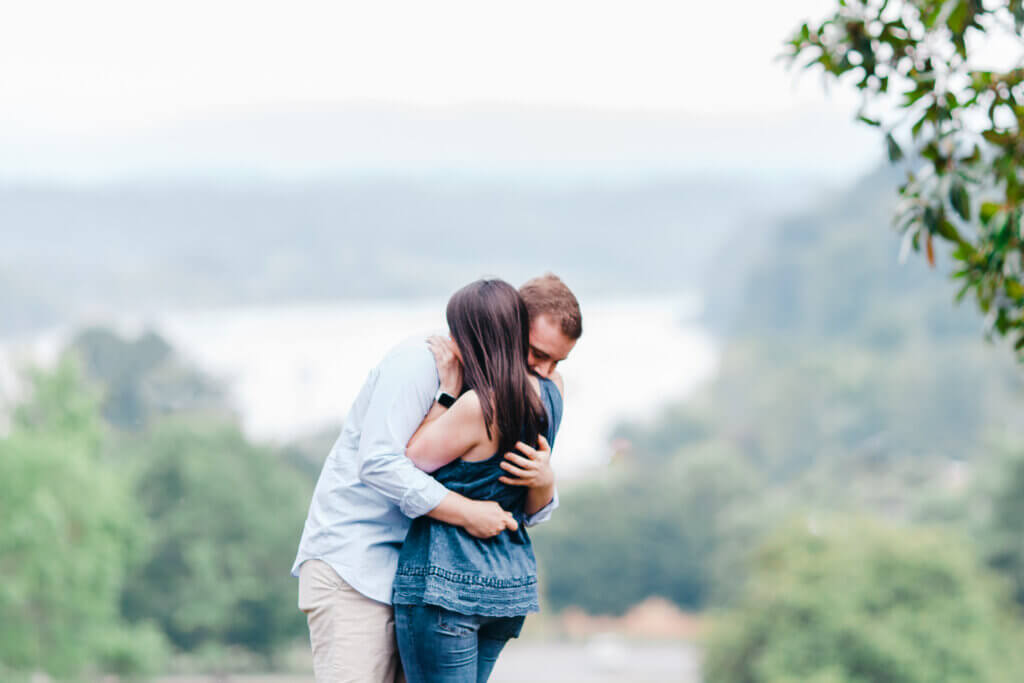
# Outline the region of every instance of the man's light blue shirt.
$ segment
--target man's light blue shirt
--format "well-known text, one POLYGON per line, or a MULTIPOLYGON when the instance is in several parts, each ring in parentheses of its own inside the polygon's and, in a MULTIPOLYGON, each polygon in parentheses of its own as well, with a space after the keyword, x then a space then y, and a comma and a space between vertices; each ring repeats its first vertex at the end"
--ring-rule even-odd
MULTIPOLYGON (((430 409, 440 384, 434 357, 423 338, 415 338, 393 349, 370 373, 346 417, 344 427, 325 462, 314 492, 291 574, 297 576, 302 563, 313 558, 325 561, 350 585, 368 598, 389 604, 400 549, 412 519, 427 513, 439 505, 449 491, 405 456, 405 446, 430 409)), ((557 492, 553 502, 526 520, 528 526, 548 520, 558 504, 557 492)))

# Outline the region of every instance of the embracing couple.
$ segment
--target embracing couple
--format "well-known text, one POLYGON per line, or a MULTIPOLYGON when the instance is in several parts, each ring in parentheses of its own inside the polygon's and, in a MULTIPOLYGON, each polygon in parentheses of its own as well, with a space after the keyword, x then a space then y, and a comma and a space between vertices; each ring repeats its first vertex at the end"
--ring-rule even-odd
POLYGON ((548 520, 558 503, 549 459, 562 414, 563 385, 554 367, 569 354, 583 330, 578 300, 560 279, 550 274, 529 281, 518 290, 501 280, 480 280, 460 289, 447 303, 448 338, 414 339, 392 350, 370 373, 354 403, 317 482, 292 573, 299 577, 299 607, 308 617, 316 683, 376 683, 406 680, 410 683, 486 682, 505 642, 519 634, 526 614, 539 610, 536 563, 526 527, 548 520))

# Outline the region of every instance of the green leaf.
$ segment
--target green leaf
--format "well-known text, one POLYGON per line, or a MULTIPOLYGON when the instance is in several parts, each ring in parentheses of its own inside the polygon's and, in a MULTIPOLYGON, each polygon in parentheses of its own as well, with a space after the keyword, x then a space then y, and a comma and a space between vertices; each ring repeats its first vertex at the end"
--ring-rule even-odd
POLYGON ((881 125, 881 123, 879 120, 873 119, 863 115, 860 115, 856 118, 860 121, 870 126, 877 127, 881 125))
POLYGON ((891 133, 886 135, 887 152, 890 162, 894 163, 902 159, 904 155, 901 148, 891 133))
POLYGON ((937 234, 947 240, 958 244, 963 241, 959 233, 951 222, 944 216, 940 218, 936 231, 937 234))
POLYGON ((983 202, 980 208, 980 218, 982 223, 987 225, 994 215, 995 215, 1001 210, 1001 206, 993 202, 983 202))
POLYGON ((966 294, 972 287, 972 283, 968 282, 960 288, 956 294, 954 299, 956 303, 960 303, 963 299, 966 294))
POLYGON ((1014 141, 1014 136, 1009 133, 992 130, 986 130, 981 133, 984 139, 993 144, 1000 146, 1006 146, 1014 141))
POLYGON ((959 182, 954 182, 951 187, 950 192, 950 202, 953 208, 960 217, 966 221, 970 221, 970 198, 967 190, 963 183, 959 182))
POLYGON ((955 33, 962 33, 966 28, 968 17, 968 2, 961 0, 950 14, 946 22, 949 29, 955 33))
POLYGON ((944 220, 944 216, 940 212, 940 211, 931 206, 927 206, 923 214, 922 220, 925 227, 929 233, 933 233, 938 232, 940 221, 944 220))

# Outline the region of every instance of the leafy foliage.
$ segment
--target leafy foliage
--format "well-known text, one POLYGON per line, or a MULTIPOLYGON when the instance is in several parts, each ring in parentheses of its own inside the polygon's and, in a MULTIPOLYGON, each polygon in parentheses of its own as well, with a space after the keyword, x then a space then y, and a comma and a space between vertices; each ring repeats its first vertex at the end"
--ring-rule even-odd
POLYGON ((153 542, 145 562, 129 576, 122 607, 129 620, 155 620, 177 647, 190 651, 208 643, 236 644, 271 656, 275 648, 302 633, 303 620, 294 603, 294 581, 286 570, 303 522, 309 493, 307 481, 281 462, 274 451, 250 444, 234 425, 188 419, 168 419, 152 427, 146 434, 127 438, 120 448, 139 466, 134 491, 150 524, 153 542))
POLYGON ((883 130, 890 162, 905 164, 906 178, 900 188, 901 200, 895 211, 896 224, 903 235, 903 251, 923 249, 930 264, 936 264, 935 240, 948 243, 958 264, 955 277, 962 280, 961 297, 971 292, 985 315, 990 334, 1011 336, 1024 359, 1024 268, 1022 262, 1024 219, 1024 67, 995 70, 982 64, 987 39, 1002 35, 1023 48, 1024 4, 1019 0, 985 3, 979 0, 839 0, 834 14, 820 22, 803 24, 788 43, 790 60, 823 72, 830 79, 851 83, 864 97, 858 119, 883 130))
POLYGON ((1000 463, 998 470, 1000 476, 991 500, 989 514, 980 529, 984 544, 986 559, 992 568, 1007 576, 1012 582, 1017 602, 1024 606, 1024 457, 1019 452, 1000 463))
POLYGON ((823 683, 866 683, 870 682, 929 683, 936 681, 993 683, 1020 679, 1020 631, 1005 612, 1004 589, 979 567, 966 541, 932 530, 886 528, 875 523, 843 519, 809 520, 776 533, 759 551, 747 590, 737 609, 720 620, 711 642, 704 673, 708 683, 779 683, 791 681, 813 681, 823 683))
POLYGON ((130 342, 102 329, 84 331, 54 371, 34 374, 29 399, 15 408, 11 434, 0 441, 0 568, 0 679, 40 670, 62 678, 90 673, 130 675, 160 670, 172 645, 184 650, 242 647, 265 660, 303 633, 303 617, 294 604, 295 583, 286 570, 302 525, 311 482, 273 449, 251 445, 229 418, 216 383, 177 360, 171 348, 155 334, 130 342), (79 361, 85 364, 90 382, 78 371, 79 361))
POLYGON ((85 390, 74 364, 66 360, 53 372, 34 375, 30 400, 19 407, 11 434, 0 442, 0 575, 0 670, 42 670, 56 676, 70 676, 89 668, 130 674, 159 664, 165 646, 161 635, 145 622, 137 625, 130 637, 119 613, 119 596, 126 571, 142 557, 144 528, 140 511, 131 497, 129 482, 103 461, 101 449, 103 430, 94 398, 85 390))
POLYGON ((619 613, 652 595, 662 596, 693 610, 725 600, 738 584, 746 550, 763 521, 753 516, 751 502, 758 495, 752 473, 741 460, 710 452, 660 468, 656 477, 647 469, 617 471, 611 480, 567 493, 556 516, 534 534, 546 592, 555 608, 576 604, 598 613, 619 613))

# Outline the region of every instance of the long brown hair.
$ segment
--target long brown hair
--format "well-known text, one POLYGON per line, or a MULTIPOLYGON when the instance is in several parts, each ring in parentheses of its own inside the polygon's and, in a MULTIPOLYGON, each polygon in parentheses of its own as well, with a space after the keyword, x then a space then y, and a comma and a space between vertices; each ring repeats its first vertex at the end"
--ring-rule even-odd
POLYGON ((511 451, 516 441, 522 439, 531 444, 536 444, 538 434, 546 428, 547 416, 539 398, 530 383, 527 362, 529 338, 529 315, 523 299, 515 288, 500 279, 483 279, 469 284, 453 294, 448 303, 446 314, 450 332, 462 355, 464 381, 466 386, 476 392, 480 401, 488 437, 493 439, 492 428, 497 430, 500 452, 511 451))

